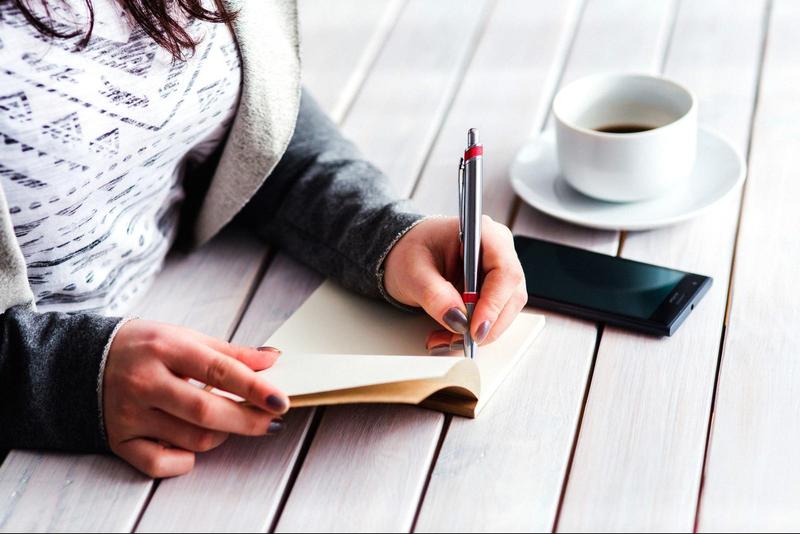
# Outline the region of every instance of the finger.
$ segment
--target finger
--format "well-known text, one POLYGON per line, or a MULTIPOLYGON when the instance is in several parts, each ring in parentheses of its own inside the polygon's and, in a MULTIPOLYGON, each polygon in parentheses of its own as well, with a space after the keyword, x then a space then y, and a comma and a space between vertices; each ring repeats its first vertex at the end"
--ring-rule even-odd
POLYGON ((192 470, 195 460, 195 453, 177 448, 170 448, 150 440, 142 438, 136 438, 118 444, 114 452, 137 469, 149 476, 155 478, 166 478, 185 474, 192 470))
POLYGON ((495 223, 489 219, 485 224, 486 230, 482 242, 484 253, 482 260, 482 264, 485 276, 479 297, 471 321, 471 332, 478 344, 484 341, 492 329, 511 298, 516 294, 519 288, 524 282, 524 275, 513 245, 513 236, 506 226, 495 223))
POLYGON ((517 291, 510 298, 496 320, 480 343, 482 346, 491 343, 500 337, 508 328, 527 303, 528 296, 525 286, 521 285, 517 291))
POLYGON ((245 405, 198 388, 180 380, 172 380, 153 393, 153 406, 182 420, 205 429, 251 436, 265 435, 270 432, 270 424, 276 415, 254 407, 245 405))
POLYGON ((466 309, 460 294, 453 285, 442 276, 433 263, 424 262, 409 280, 412 285, 409 289, 409 295, 436 321, 453 333, 464 334, 467 329, 466 309))
POLYGON ((283 393, 269 383, 264 377, 257 374, 251 369, 240 361, 203 345, 195 343, 186 346, 184 350, 178 351, 169 357, 167 363, 171 370, 180 376, 187 376, 243 398, 258 407, 276 414, 285 413, 289 407, 289 400, 283 393))
POLYGON ((493 330, 500 315, 515 292, 518 282, 503 270, 493 270, 488 273, 472 316, 471 331, 476 342, 482 343, 492 329, 493 330))
POLYGON ((253 370, 258 371, 270 368, 275 362, 281 354, 281 351, 275 347, 265 346, 255 348, 234 344, 224 340, 198 332, 193 332, 194 337, 206 345, 217 351, 227 355, 240 361, 253 370))
POLYGON ((200 427, 189 423, 174 416, 159 410, 151 409, 148 414, 146 423, 148 428, 143 431, 143 437, 164 441, 182 449, 195 452, 206 452, 219 446, 228 438, 229 434, 200 427))
POLYGON ((463 348, 463 336, 459 334, 454 334, 446 330, 433 330, 428 336, 426 340, 426 348, 431 355, 442 355, 449 354, 458 349, 457 345, 460 341, 462 350, 463 348))

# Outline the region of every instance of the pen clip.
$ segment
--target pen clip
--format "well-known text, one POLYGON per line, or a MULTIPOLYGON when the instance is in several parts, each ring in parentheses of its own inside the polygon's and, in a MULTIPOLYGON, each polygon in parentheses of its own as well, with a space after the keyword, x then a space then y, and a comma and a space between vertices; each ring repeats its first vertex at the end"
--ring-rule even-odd
POLYGON ((464 187, 465 167, 464 160, 462 157, 459 164, 458 177, 459 203, 459 241, 463 243, 464 233, 464 227, 465 223, 464 219, 465 215, 464 198, 464 187))

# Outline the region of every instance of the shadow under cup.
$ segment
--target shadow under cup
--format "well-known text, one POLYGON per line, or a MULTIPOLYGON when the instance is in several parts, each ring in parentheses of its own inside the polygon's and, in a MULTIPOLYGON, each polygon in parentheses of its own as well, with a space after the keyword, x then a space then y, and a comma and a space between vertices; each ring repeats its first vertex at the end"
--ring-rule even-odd
POLYGON ((563 176, 572 187, 585 194, 602 200, 620 202, 642 200, 655 197, 678 185, 690 175, 695 160, 697 132, 696 104, 692 93, 674 81, 655 76, 635 74, 589 76, 571 83, 559 92, 553 104, 559 165, 563 176))

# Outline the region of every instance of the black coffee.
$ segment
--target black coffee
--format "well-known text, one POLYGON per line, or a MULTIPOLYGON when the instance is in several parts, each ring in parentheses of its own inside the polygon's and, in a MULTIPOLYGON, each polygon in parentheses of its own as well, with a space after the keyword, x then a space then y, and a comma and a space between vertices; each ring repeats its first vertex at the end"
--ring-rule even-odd
POLYGON ((640 124, 626 123, 621 124, 614 124, 596 128, 594 130, 607 133, 633 133, 646 131, 654 129, 654 126, 640 124))

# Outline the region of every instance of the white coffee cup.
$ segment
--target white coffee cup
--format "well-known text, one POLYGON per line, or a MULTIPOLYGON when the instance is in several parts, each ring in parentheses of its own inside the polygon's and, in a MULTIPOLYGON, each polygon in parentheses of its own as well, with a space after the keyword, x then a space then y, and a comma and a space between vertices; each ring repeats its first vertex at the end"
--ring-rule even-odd
POLYGON ((643 74, 599 74, 576 80, 559 91, 553 103, 558 159, 562 175, 571 186, 586 195, 602 200, 618 202, 634 201, 654 198, 677 186, 689 176, 694 166, 697 140, 697 101, 688 89, 669 79, 643 74), (625 125, 642 125, 650 129, 630 133, 607 133, 597 129, 625 125))

